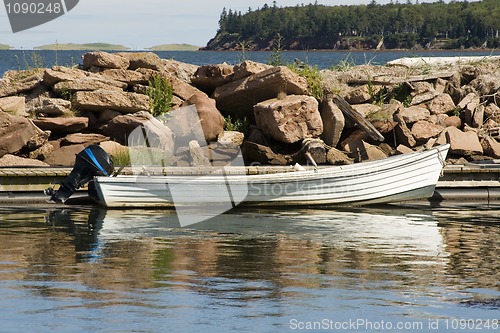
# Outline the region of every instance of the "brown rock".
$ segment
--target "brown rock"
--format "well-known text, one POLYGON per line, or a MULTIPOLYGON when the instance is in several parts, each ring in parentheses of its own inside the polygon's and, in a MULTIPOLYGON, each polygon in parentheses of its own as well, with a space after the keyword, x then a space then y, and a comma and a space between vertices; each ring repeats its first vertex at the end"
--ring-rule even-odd
POLYGON ((461 128, 462 126, 462 122, 459 116, 450 116, 444 120, 444 126, 447 127, 454 126, 452 127, 461 128))
POLYGON ((308 89, 306 80, 294 73, 285 66, 271 68, 240 80, 234 81, 217 88, 213 95, 217 102, 218 109, 225 115, 230 115, 242 118, 246 116, 250 118, 254 115, 252 111, 254 105, 260 102, 275 98, 280 94, 286 94, 303 95, 307 94, 308 89))
POLYGON ((26 98, 21 96, 9 96, 11 97, 6 97, 0 98, 0 111, 6 112, 12 115, 17 116, 25 116, 27 115, 26 110, 26 98))
POLYGON ((483 104, 477 106, 472 117, 472 127, 476 128, 480 128, 483 125, 484 121, 485 108, 483 104))
POLYGON ((72 102, 74 107, 80 109, 94 111, 115 110, 124 113, 134 113, 140 111, 149 111, 149 97, 141 94, 118 91, 102 90, 95 91, 78 91, 73 97, 72 102))
POLYGON ((0 111, 0 157, 6 154, 11 154, 17 152, 26 145, 36 132, 36 129, 29 120, 23 117, 12 116, 7 113, 0 111))
POLYGON ((357 87, 348 91, 344 98, 350 104, 359 104, 368 102, 372 97, 372 95, 370 90, 371 88, 367 85, 362 85, 364 86, 357 87))
POLYGON ((411 129, 411 133, 418 143, 422 143, 427 141, 431 138, 437 137, 445 128, 439 125, 428 122, 423 120, 417 122, 413 125, 411 129))
POLYGON ((239 149, 242 144, 244 140, 244 134, 240 132, 234 131, 224 131, 218 136, 217 141, 219 147, 224 148, 235 149, 239 149))
POLYGON ((258 163, 262 164, 279 165, 286 165, 290 163, 292 159, 289 155, 285 155, 276 153, 270 148, 253 142, 245 141, 242 146, 242 151, 246 166, 258 163))
POLYGON ((353 160, 346 155, 346 154, 339 150, 335 148, 329 149, 326 158, 327 162, 332 165, 348 165, 353 163, 353 160))
POLYGON ((162 59, 162 73, 175 77, 185 83, 191 84, 191 78, 197 70, 199 66, 185 63, 181 62, 171 59, 162 59))
POLYGON ((398 145, 396 148, 396 153, 399 154, 407 154, 415 152, 410 148, 407 147, 403 145, 398 145))
POLYGON ((462 156, 469 156, 475 154, 483 154, 483 149, 476 133, 472 131, 463 132, 455 127, 450 127, 446 129, 446 134, 447 142, 450 143, 450 153, 462 156))
POLYGON ((51 166, 68 166, 66 167, 74 166, 76 155, 86 148, 82 145, 72 145, 70 146, 65 146, 55 150, 45 159, 45 163, 49 164, 51 166))
POLYGON ((48 143, 46 143, 40 147, 34 150, 29 153, 29 157, 30 159, 41 160, 43 161, 51 155, 55 149, 55 148, 52 144, 47 142, 48 143))
POLYGON ((90 74, 80 69, 68 67, 60 66, 55 66, 50 69, 46 69, 43 74, 43 83, 49 86, 52 86, 62 81, 73 81, 87 77, 90 74))
POLYGON ((80 144, 84 145, 86 147, 92 144, 97 144, 101 142, 108 141, 109 139, 110 138, 100 134, 93 134, 91 133, 87 134, 79 133, 76 133, 68 135, 61 140, 61 146, 80 144))
POLYGON ((192 84, 197 88, 205 92, 209 95, 213 93, 216 88, 232 81, 233 71, 233 66, 226 63, 221 64, 205 65, 198 68, 191 79, 192 84))
POLYGON ((47 116, 53 116, 57 117, 70 112, 71 106, 71 102, 63 99, 55 98, 40 98, 37 100, 32 101, 31 112, 38 115, 42 117, 47 116))
POLYGON ((455 108, 455 104, 453 100, 449 94, 444 93, 439 95, 438 95, 434 98, 428 103, 428 109, 430 110, 431 114, 442 114, 450 112, 454 110, 455 108))
POLYGON ((394 115, 394 119, 398 124, 394 129, 398 142, 399 142, 406 146, 411 147, 415 147, 416 145, 416 141, 412 134, 410 129, 407 127, 406 123, 400 113, 395 113, 394 115))
POLYGON ((88 77, 86 78, 80 79, 72 81, 66 81, 60 82, 54 85, 53 90, 56 94, 65 98, 69 97, 73 94, 78 91, 84 91, 107 90, 122 91, 127 88, 127 84, 122 82, 108 79, 101 77, 98 78, 94 77, 90 78, 88 77))
POLYGON ((68 133, 75 133, 80 131, 88 127, 89 118, 83 117, 60 117, 58 118, 40 118, 33 120, 34 124, 41 129, 45 131, 50 131, 53 133, 65 134, 68 133))
POLYGON ((428 119, 430 115, 430 111, 425 108, 418 106, 411 106, 407 108, 403 108, 403 109, 400 113, 406 123, 414 123, 419 121, 428 119))
POLYGON ((290 95, 283 99, 272 99, 255 105, 254 110, 256 122, 257 126, 263 130, 268 135, 279 141, 287 143, 293 143, 306 138, 316 137, 320 136, 323 131, 323 125, 318 108, 318 101, 312 96, 290 95))
POLYGON ((261 72, 268 69, 272 68, 272 66, 247 60, 246 60, 234 66, 234 75, 232 76, 232 80, 235 81, 246 78, 247 77, 261 72))
POLYGON ((351 158, 353 158, 355 162, 360 162, 370 160, 376 160, 386 158, 387 154, 383 150, 376 146, 370 144, 362 140, 356 140, 350 142, 345 148, 351 158))
POLYGON ((224 119, 219 111, 216 106, 215 100, 209 98, 205 93, 200 92, 193 95, 186 101, 184 105, 195 105, 203 131, 205 140, 209 142, 216 140, 219 135, 223 132, 224 128, 224 119))
POLYGON ((0 158, 0 167, 10 167, 14 166, 19 167, 47 167, 50 165, 48 164, 38 160, 34 159, 25 158, 9 154, 6 154, 0 158))
MULTIPOLYGON (((138 84, 143 85, 148 85, 150 79, 149 75, 147 75, 138 71, 129 70, 123 69, 106 69, 99 73, 104 77, 109 80, 121 82, 131 86, 138 84)), ((97 90, 96 88, 92 90, 97 90)))
POLYGON ((83 69, 89 69, 94 66, 102 68, 121 69, 126 69, 130 66, 130 61, 124 57, 120 55, 99 51, 97 52, 90 52, 86 53, 83 57, 83 69))
POLYGON ((481 141, 481 145, 485 154, 496 159, 500 158, 500 143, 496 140, 493 138, 489 136, 487 136, 481 141))
POLYGON ((325 144, 331 147, 336 147, 339 142, 341 135, 345 125, 345 118, 342 112, 334 102, 330 98, 325 102, 321 103, 320 108, 320 113, 323 124, 323 131, 321 137, 325 144))
POLYGON ((32 70, 9 71, 5 72, 3 77, 0 81, 0 98, 9 96, 18 95, 29 91, 34 89, 41 84, 41 81, 43 73, 42 69, 36 69, 32 70))
POLYGON ((150 69, 158 71, 162 69, 163 65, 162 60, 159 56, 152 52, 120 52, 115 54, 128 60, 129 64, 128 69, 135 70, 139 68, 143 68, 150 69))

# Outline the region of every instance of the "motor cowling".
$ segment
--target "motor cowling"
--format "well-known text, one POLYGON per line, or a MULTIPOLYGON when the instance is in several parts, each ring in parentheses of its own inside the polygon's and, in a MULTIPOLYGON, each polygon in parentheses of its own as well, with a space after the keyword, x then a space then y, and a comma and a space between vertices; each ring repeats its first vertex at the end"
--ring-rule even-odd
POLYGON ((114 168, 113 162, 111 156, 98 145, 91 145, 86 148, 76 155, 74 167, 68 176, 60 182, 60 186, 58 190, 50 188, 44 191, 46 194, 51 196, 49 200, 59 203, 63 203, 77 190, 92 180, 93 177, 98 176, 110 176, 113 174, 114 168))

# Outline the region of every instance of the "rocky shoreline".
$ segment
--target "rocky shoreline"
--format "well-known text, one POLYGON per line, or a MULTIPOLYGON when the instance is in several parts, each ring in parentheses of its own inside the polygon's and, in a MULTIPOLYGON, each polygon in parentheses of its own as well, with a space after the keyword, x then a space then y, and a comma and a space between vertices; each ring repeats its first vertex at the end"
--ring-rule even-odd
POLYGON ((56 67, 6 72, 0 82, 0 166, 72 166, 77 153, 90 144, 99 144, 115 158, 127 151, 128 137, 134 129, 141 126, 154 136, 155 148, 170 153, 169 166, 227 165, 241 149, 245 164, 285 165, 297 163, 349 164, 427 148, 437 144, 450 143, 451 147, 448 163, 500 159, 500 60, 496 58, 461 63, 375 66, 367 65, 334 70, 319 70, 320 79, 314 82, 284 66, 275 67, 248 61, 236 65, 220 64, 198 66, 160 58, 152 52, 122 53, 90 52, 84 55, 82 64, 76 67, 56 67), (183 110, 194 105, 202 127, 204 140, 186 142, 178 139, 192 127, 188 120, 180 121, 170 130, 156 126, 148 93, 152 79, 159 76, 167 80, 173 89, 172 110, 183 110), (377 139, 370 130, 363 129, 362 122, 370 124, 384 138, 377 139), (362 118, 361 123, 347 113, 346 109, 362 118), (241 132, 233 130, 235 120, 241 132))

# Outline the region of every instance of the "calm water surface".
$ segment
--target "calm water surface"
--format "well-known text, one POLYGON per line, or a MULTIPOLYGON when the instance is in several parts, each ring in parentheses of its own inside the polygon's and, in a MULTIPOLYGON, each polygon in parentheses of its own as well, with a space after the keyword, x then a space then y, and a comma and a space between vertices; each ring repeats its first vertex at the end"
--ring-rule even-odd
POLYGON ((238 210, 186 228, 180 228, 174 211, 132 210, 105 210, 87 207, 0 207, 0 324, 0 332, 291 332, 299 331, 377 332, 500 332, 500 234, 499 209, 406 207, 341 210, 238 210))

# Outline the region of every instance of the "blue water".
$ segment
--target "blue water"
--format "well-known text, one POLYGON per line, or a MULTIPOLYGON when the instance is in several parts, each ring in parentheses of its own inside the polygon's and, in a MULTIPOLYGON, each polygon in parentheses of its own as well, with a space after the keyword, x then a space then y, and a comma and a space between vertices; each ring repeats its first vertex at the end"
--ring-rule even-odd
MULTIPOLYGON (((473 56, 500 55, 500 50, 492 51, 360 51, 289 51, 281 53, 282 63, 292 63, 297 60, 315 66, 321 69, 329 68, 343 62, 359 65, 366 64, 382 65, 392 60, 404 57, 433 56, 473 56)), ((85 51, 7 50, 0 50, 0 76, 7 70, 16 70, 37 67, 50 67, 54 65, 70 66, 82 63, 81 58, 85 51)), ((245 60, 251 60, 263 63, 268 63, 272 52, 249 51, 245 52, 231 51, 160 51, 155 53, 165 59, 172 59, 190 64, 199 65, 216 64, 226 62, 230 64, 235 64, 245 60)))
POLYGON ((468 208, 388 207, 341 210, 237 210, 187 228, 181 228, 174 211, 140 210, 105 210, 89 207, 0 207, 0 323, 0 332, 293 332, 301 331, 316 332, 500 332, 500 227, 497 208, 489 207, 468 208))

